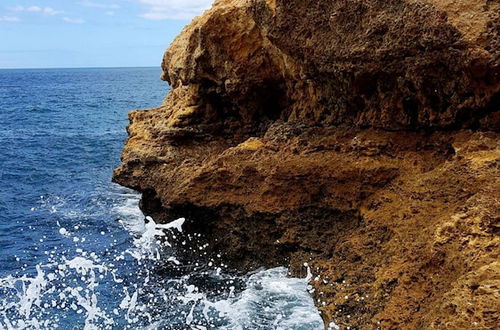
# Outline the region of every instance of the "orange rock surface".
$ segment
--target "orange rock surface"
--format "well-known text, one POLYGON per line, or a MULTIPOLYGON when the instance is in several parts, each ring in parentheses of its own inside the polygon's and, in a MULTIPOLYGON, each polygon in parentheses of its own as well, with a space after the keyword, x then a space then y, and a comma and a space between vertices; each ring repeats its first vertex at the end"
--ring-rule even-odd
POLYGON ((377 329, 494 329, 499 325, 500 297, 499 221, 500 197, 499 44, 500 4, 494 1, 402 0, 387 1, 375 0, 218 0, 213 7, 186 27, 164 54, 163 78, 173 87, 161 107, 130 113, 129 138, 122 155, 122 164, 115 172, 114 181, 143 192, 142 209, 160 222, 187 216, 187 231, 204 233, 214 254, 222 252, 228 264, 243 271, 262 266, 287 265, 295 275, 305 275, 305 262, 313 269, 314 297, 327 325, 332 321, 344 328, 377 329))

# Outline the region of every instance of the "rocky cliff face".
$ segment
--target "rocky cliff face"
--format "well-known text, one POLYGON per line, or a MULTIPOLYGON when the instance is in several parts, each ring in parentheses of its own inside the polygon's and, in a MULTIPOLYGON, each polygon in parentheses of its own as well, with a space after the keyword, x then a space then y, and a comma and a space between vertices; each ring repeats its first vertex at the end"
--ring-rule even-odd
POLYGON ((486 0, 371 0, 218 0, 210 10, 187 26, 164 54, 163 77, 173 88, 160 108, 130 113, 129 138, 123 153, 122 164, 115 172, 114 181, 143 193, 142 209, 161 222, 184 216, 188 218, 188 230, 206 233, 213 251, 222 252, 232 266, 245 271, 260 266, 288 265, 297 276, 305 272, 306 261, 317 277, 313 282, 315 298, 326 322, 334 321, 343 327, 396 329, 493 328, 498 324, 500 277, 499 247, 500 89, 500 3, 486 0))

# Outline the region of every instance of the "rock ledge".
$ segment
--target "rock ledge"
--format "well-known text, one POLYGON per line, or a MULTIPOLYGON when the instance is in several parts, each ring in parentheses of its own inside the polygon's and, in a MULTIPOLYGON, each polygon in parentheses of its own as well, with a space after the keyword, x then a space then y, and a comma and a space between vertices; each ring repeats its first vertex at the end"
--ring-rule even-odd
POLYGON ((130 113, 129 138, 122 154, 122 165, 114 172, 114 181, 143 193, 142 209, 161 222, 187 216, 188 231, 202 232, 212 240, 211 250, 221 252, 232 266, 243 271, 262 266, 288 265, 296 275, 304 274, 304 261, 313 267, 315 299, 326 323, 333 321, 343 328, 424 329, 494 329, 498 324, 500 278, 499 245, 500 174, 499 53, 500 3, 486 0, 371 0, 218 0, 211 9, 188 24, 163 56, 163 77, 173 88, 159 108, 130 113))

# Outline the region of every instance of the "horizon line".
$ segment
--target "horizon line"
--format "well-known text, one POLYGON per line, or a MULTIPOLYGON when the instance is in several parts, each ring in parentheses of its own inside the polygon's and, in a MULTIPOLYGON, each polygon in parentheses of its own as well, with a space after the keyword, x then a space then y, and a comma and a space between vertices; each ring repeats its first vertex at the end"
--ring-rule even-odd
POLYGON ((5 67, 6 68, 0 67, 0 70, 36 70, 67 69, 123 69, 130 68, 128 69, 137 68, 156 68, 161 69, 161 65, 157 65, 159 66, 93 66, 71 67, 11 67, 13 68, 5 67))

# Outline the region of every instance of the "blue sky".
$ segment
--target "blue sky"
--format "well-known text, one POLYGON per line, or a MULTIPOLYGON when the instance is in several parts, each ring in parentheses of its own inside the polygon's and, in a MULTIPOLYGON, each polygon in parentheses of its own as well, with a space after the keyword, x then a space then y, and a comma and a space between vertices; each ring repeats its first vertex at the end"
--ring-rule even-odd
POLYGON ((172 40, 191 19, 210 6, 213 0, 1 0, 0 9, 0 68, 42 68, 65 67, 118 67, 141 66, 159 66, 165 49, 172 40))

